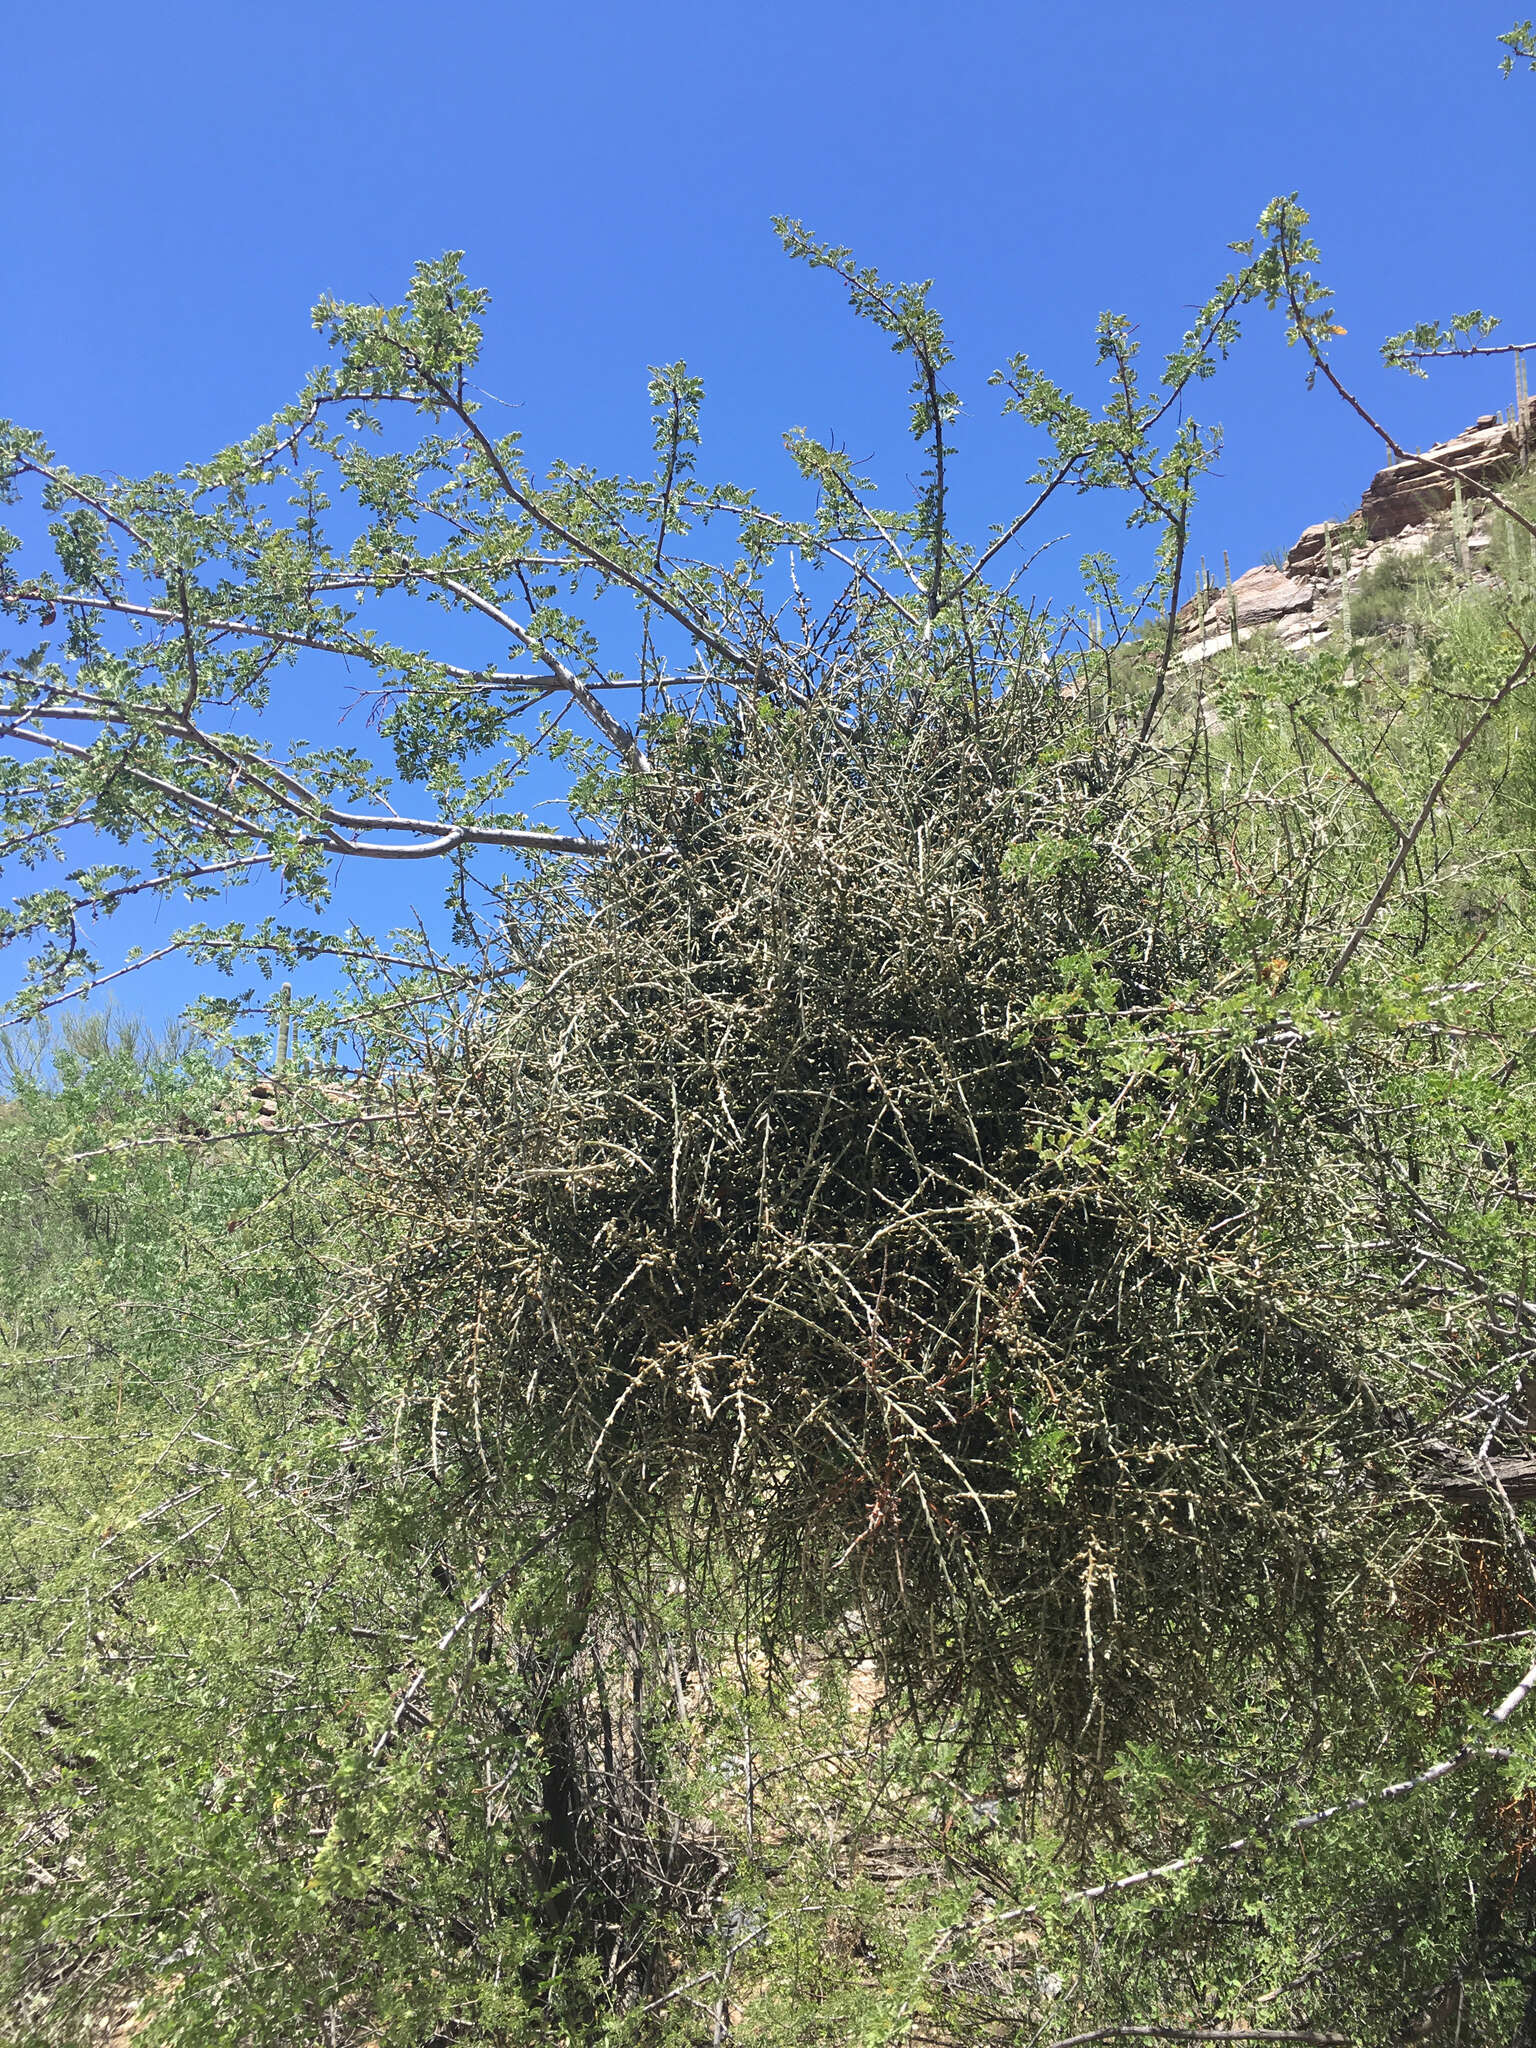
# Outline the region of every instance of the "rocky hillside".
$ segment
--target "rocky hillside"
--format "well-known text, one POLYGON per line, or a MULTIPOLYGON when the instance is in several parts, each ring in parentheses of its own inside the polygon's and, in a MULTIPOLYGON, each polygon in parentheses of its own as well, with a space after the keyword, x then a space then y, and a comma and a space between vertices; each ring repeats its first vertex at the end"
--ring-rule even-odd
POLYGON ((1322 642, 1370 590, 1417 560, 1428 575, 1438 571, 1470 586, 1502 583, 1516 537, 1509 535, 1502 553, 1497 544, 1506 519, 1460 485, 1462 480, 1505 484, 1518 478, 1536 455, 1536 404, 1534 399, 1523 423, 1514 414, 1485 414, 1454 438, 1377 472, 1355 510, 1343 520, 1316 523, 1304 531, 1280 563, 1271 562, 1250 569, 1227 584, 1205 576, 1180 614, 1183 661, 1193 663, 1266 632, 1292 651, 1301 653, 1322 642))

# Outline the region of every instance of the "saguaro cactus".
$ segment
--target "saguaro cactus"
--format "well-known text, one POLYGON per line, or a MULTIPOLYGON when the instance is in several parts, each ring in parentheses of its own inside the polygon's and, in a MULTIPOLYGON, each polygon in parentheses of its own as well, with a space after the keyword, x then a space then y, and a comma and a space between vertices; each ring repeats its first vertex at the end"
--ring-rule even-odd
POLYGON ((1329 526, 1325 538, 1328 581, 1337 580, 1340 612, 1340 621, 1346 642, 1352 643, 1353 637, 1351 607, 1348 581, 1349 551, 1347 543, 1341 536, 1336 554, 1334 529, 1329 526))
POLYGON ((1453 483, 1452 522, 1457 562, 1462 579, 1467 581, 1470 577, 1470 558, 1468 544, 1467 526, 1461 482, 1458 476, 1453 483))
POLYGON ((278 1005, 274 1067, 276 1073, 281 1074, 285 1071, 288 1062, 290 1035, 291 984, 286 981, 281 988, 278 1005))

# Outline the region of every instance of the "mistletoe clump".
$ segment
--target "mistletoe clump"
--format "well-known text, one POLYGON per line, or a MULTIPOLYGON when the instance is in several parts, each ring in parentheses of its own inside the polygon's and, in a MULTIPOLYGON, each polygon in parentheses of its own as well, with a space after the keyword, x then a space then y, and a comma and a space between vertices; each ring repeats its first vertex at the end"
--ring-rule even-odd
POLYGON ((982 704, 753 706, 650 734, 651 773, 632 785, 609 852, 581 890, 534 884, 515 972, 435 1062, 432 1091, 374 1184, 398 1246, 368 1307, 409 1357, 434 1448, 455 1443, 483 1501, 535 1458, 611 1547, 636 1539, 749 1566, 765 1641, 836 1630, 855 1613, 877 1639, 888 1676, 933 1702, 1025 1718, 1040 1756, 1176 1718, 1257 1644, 1320 1667, 1335 1655, 1336 1598, 1378 1517, 1358 1473, 1379 1444, 1385 1324, 1368 1365, 1342 1259, 1326 1247, 1350 1204, 1351 1058, 1284 1002, 1285 959, 1246 964, 1171 780, 1091 743, 1068 702, 1049 684, 1023 682, 982 704))

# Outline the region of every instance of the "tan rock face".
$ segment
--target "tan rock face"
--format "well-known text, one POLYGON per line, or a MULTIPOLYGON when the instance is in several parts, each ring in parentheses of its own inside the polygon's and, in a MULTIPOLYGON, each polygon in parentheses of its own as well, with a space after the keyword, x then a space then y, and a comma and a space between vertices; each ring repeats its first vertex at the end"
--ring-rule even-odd
MULTIPOLYGON (((1497 484, 1515 468, 1521 455, 1521 435, 1515 422, 1499 422, 1496 416, 1483 415, 1475 427, 1413 459, 1392 465, 1376 474, 1360 505, 1368 539, 1377 542, 1444 513, 1452 504, 1456 477, 1497 484)), ((1536 404, 1526 423, 1528 435, 1536 425, 1536 404)))
POLYGON ((1328 574, 1328 535, 1338 530, 1337 522, 1323 521, 1306 528, 1286 556, 1285 566, 1287 574, 1293 577, 1316 577, 1328 574))
POLYGON ((1208 587, 1203 603, 1198 595, 1180 609, 1179 622, 1186 631, 1199 628, 1203 611, 1205 637, 1229 634, 1233 607, 1239 631, 1272 624, 1297 613, 1311 610, 1314 593, 1304 580, 1292 578, 1283 571, 1266 565, 1252 569, 1232 582, 1230 600, 1224 587, 1208 587))
POLYGON ((1270 566, 1261 566, 1245 572, 1232 586, 1232 600, 1235 605, 1239 628, 1275 623, 1293 613, 1311 610, 1314 595, 1306 583, 1270 566))
MULTIPOLYGON (((1345 585, 1354 586, 1386 557, 1416 555, 1444 544, 1445 524, 1458 476, 1468 482, 1502 483, 1516 471, 1525 452, 1515 419, 1484 415, 1461 435, 1377 474, 1350 520, 1319 522, 1306 528, 1286 555, 1283 570, 1267 566, 1250 569, 1227 588, 1212 584, 1180 609, 1181 659, 1187 663, 1204 660, 1232 643, 1234 606, 1239 643, 1261 630, 1273 633, 1286 648, 1300 652, 1324 637, 1341 612, 1345 585)), ((1464 572, 1489 542, 1485 507, 1469 489, 1462 558, 1464 572)), ((1536 402, 1533 398, 1525 426, 1529 458, 1536 463, 1536 402)))

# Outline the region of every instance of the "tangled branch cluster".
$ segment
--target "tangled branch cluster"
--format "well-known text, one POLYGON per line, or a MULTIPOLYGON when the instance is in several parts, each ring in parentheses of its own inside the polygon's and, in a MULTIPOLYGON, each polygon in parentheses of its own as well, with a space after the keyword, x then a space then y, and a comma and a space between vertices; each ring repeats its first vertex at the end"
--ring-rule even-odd
POLYGON ((1230 965, 1208 903, 1200 844, 1155 776, 1088 745, 1061 696, 1025 683, 980 707, 887 716, 741 707, 713 726, 660 730, 608 856, 453 1048, 438 1047, 432 1101, 373 1184, 397 1247, 371 1304, 409 1358, 435 1452, 452 1442, 488 1497, 530 1458, 599 1499, 593 1531, 615 1545, 637 1530, 751 1562, 767 1638, 829 1627, 856 1608, 877 1634, 890 1676, 933 1702, 1022 1714, 1046 1754, 1119 1740, 1224 1679, 1226 1648, 1322 1661, 1334 1653, 1330 1580, 1352 1577, 1372 1508, 1359 1471, 1383 1436, 1379 1404, 1339 1265, 1320 1252, 1330 1198, 1345 1204, 1347 1097, 1337 1054, 1281 1027, 1217 1029, 1205 1001, 1230 965))

